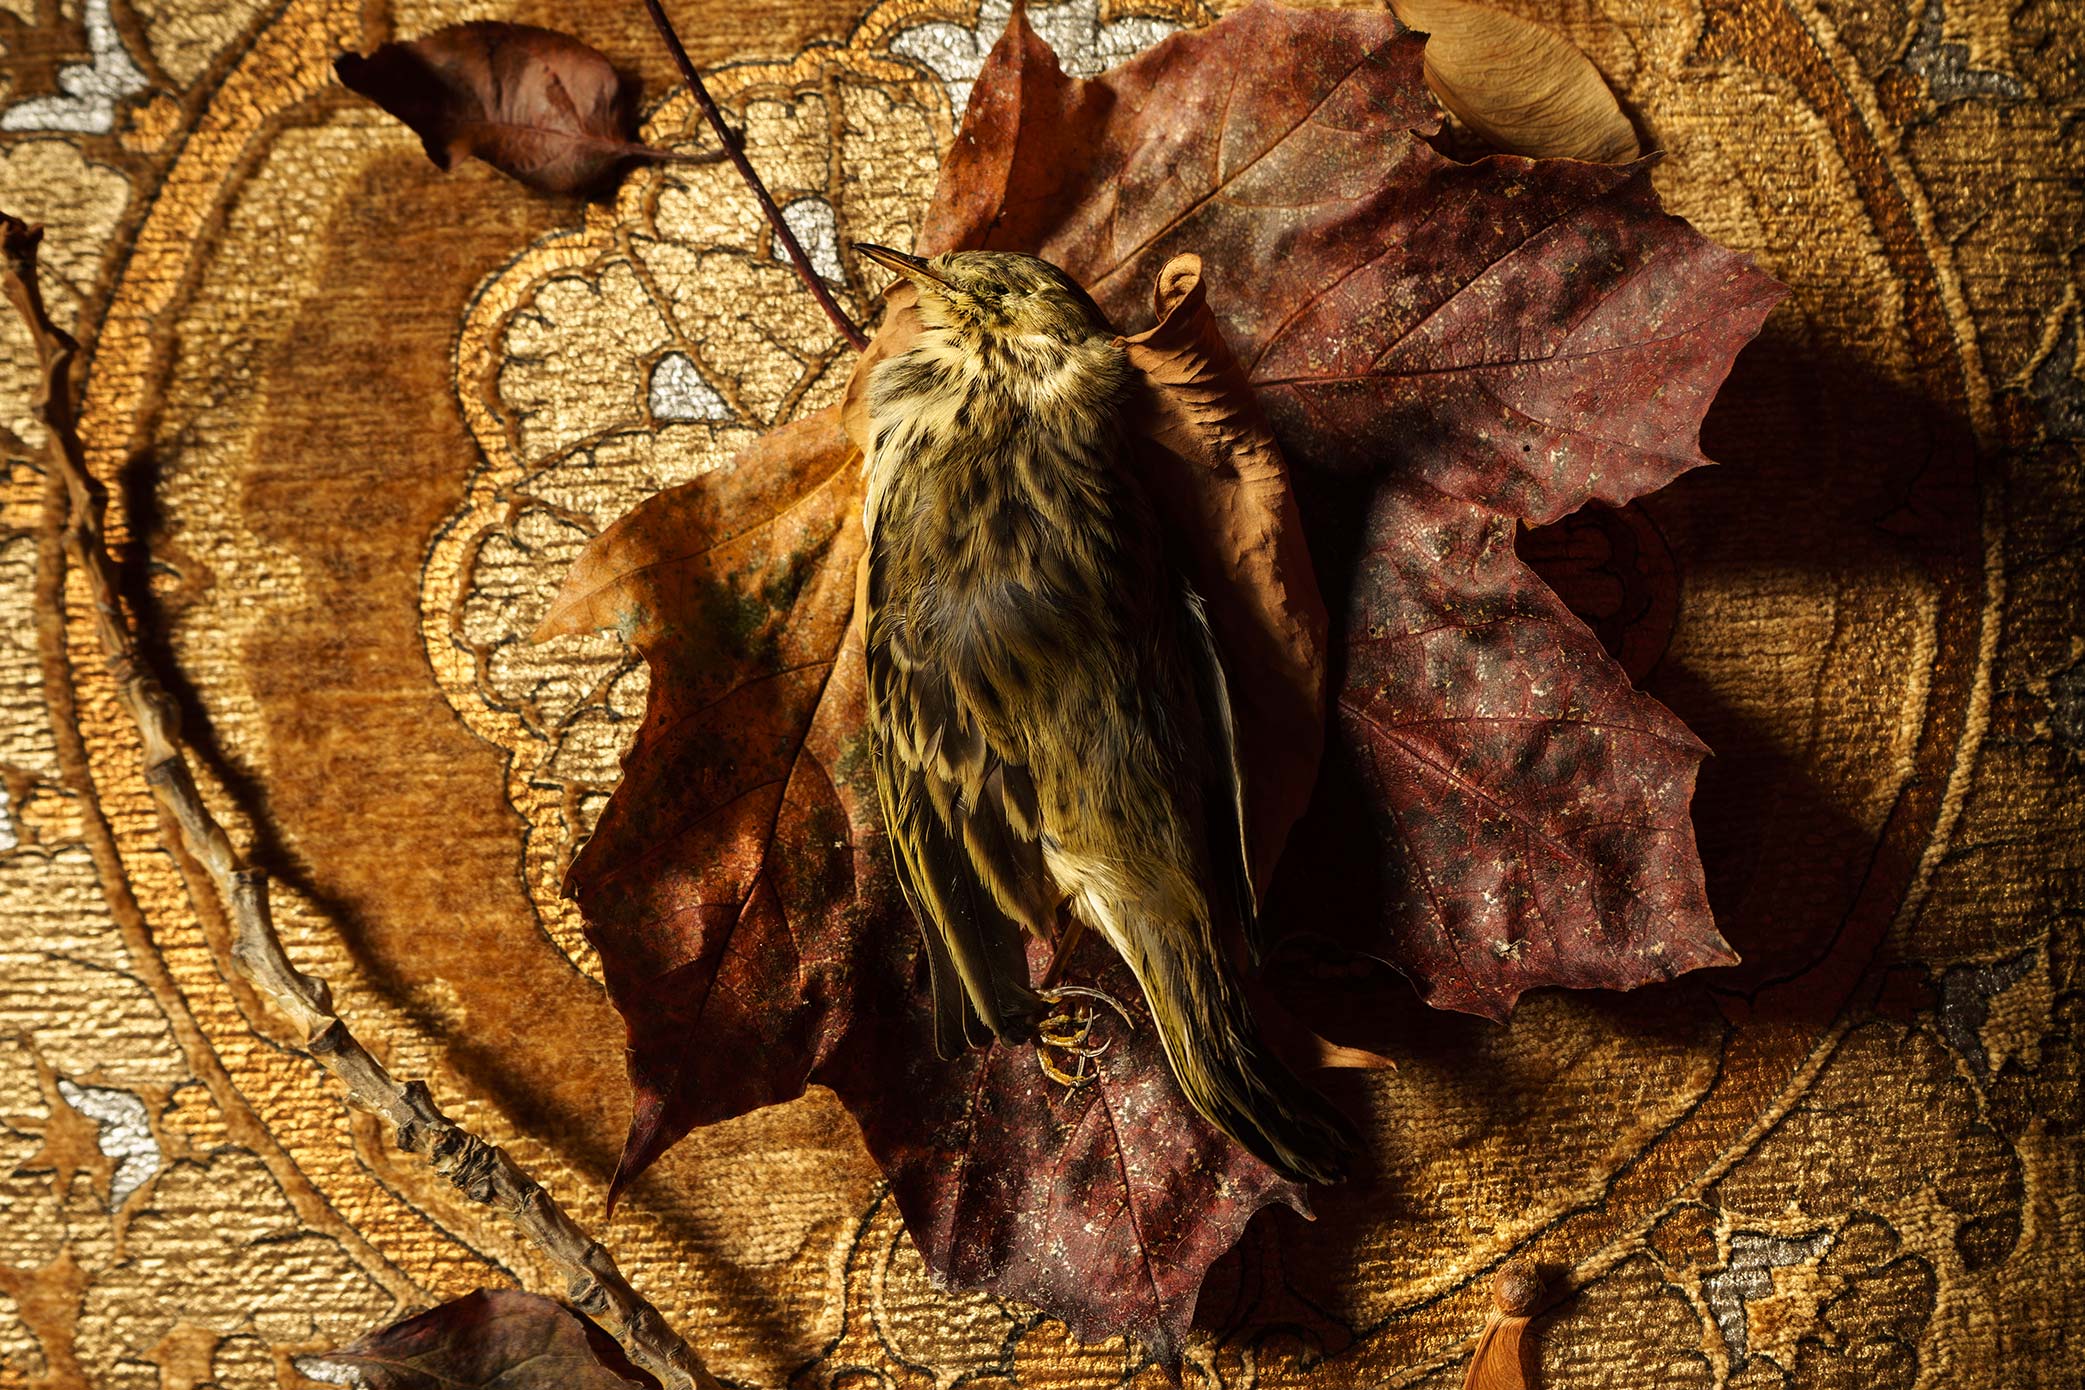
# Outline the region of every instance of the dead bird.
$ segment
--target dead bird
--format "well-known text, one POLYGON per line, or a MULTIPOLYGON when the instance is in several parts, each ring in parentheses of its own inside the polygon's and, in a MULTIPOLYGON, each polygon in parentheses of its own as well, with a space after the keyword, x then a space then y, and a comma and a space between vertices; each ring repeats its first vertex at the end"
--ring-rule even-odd
MULTIPOLYGON (((1105 995, 1055 982, 1079 929, 1097 929, 1138 979, 1176 1081, 1200 1114, 1262 1159, 1298 1180, 1337 1182, 1355 1143, 1344 1117, 1288 1070, 1263 1042, 1223 944, 1232 931, 1253 939, 1255 908, 1244 843, 1243 794, 1224 673, 1201 601, 1168 557, 1159 518, 1131 466, 1123 414, 1134 376, 1123 346, 1086 292, 1059 269, 1030 255, 958 251, 926 260, 872 245, 855 249, 917 284, 922 332, 909 350, 876 367, 868 388, 866 636, 871 756, 900 883, 922 927, 930 966, 937 1047, 945 1058, 997 1038, 1090 1057, 1093 1017, 1065 1011, 1105 995), (1030 985, 1022 930, 1058 941, 1057 961, 1039 988, 1030 985)), ((1043 1051, 1043 1068, 1061 1081, 1076 1081, 1043 1051)))

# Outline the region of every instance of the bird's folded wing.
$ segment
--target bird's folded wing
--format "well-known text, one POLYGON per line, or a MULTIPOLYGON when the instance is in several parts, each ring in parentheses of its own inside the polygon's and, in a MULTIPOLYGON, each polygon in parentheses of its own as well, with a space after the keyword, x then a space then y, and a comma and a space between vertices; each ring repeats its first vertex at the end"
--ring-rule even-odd
POLYGON ((1043 933, 1049 929, 1054 901, 1042 861, 1034 786, 1026 769, 989 744, 982 721, 962 700, 948 674, 907 647, 904 609, 886 602, 872 550, 866 622, 870 730, 879 795, 901 885, 926 934, 936 1009, 936 1042, 946 1056, 994 1036, 1021 1037, 1033 1008, 1021 928, 1043 933))

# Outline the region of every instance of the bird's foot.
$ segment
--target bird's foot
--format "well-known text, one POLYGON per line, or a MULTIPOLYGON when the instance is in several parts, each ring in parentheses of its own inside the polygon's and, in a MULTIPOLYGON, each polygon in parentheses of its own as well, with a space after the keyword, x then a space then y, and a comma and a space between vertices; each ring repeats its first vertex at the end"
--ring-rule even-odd
POLYGON ((1037 994, 1044 1002, 1055 1005, 1062 1005, 1066 999, 1090 1000, 1104 1005, 1118 1015, 1126 1025, 1133 1026, 1134 1021, 1126 1006, 1110 994, 1093 987, 1072 985, 1062 985, 1038 990, 1037 994))
POLYGON ((1036 1045, 1036 1057, 1039 1068, 1045 1076, 1065 1087, 1067 1091, 1075 1090, 1094 1079, 1096 1072, 1089 1070, 1090 1058, 1085 1052, 1078 1053, 1072 1069, 1067 1071, 1053 1060, 1049 1045, 1039 1042, 1036 1045))
POLYGON ((1107 1050, 1109 1043, 1092 1044, 1091 1035, 1099 1010, 1091 1004, 1066 1003, 1070 1000, 1094 1001, 1111 1009, 1127 1024, 1133 1022, 1125 1006, 1103 991, 1084 986, 1061 986, 1038 991, 1040 998, 1058 1008, 1037 1023, 1035 1047, 1039 1067, 1047 1077, 1072 1090, 1094 1079, 1098 1072, 1091 1062, 1107 1050), (1068 1070, 1053 1059, 1052 1052, 1062 1053, 1073 1059, 1068 1070))

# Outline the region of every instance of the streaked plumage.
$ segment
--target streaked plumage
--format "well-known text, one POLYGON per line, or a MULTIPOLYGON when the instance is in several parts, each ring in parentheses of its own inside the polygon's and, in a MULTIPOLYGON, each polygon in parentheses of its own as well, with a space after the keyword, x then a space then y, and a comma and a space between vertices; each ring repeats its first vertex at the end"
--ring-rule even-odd
POLYGON ((1057 269, 1029 256, 959 252, 928 261, 862 248, 919 283, 923 332, 913 348, 876 369, 869 391, 867 646, 872 757, 901 882, 923 929, 933 977, 937 1043, 945 1057, 992 1039, 1028 1040, 1042 1008, 1027 974, 1022 930, 1053 935, 1060 905, 1105 936, 1138 979, 1183 1092, 1213 1123, 1288 1174, 1334 1181, 1349 1143, 1344 1121, 1263 1047, 1220 943, 1226 931, 1251 928, 1253 907, 1243 851, 1240 790, 1222 670, 1201 603, 1169 561, 1155 512, 1125 461, 1122 410, 1132 379, 1125 352, 1086 295, 1057 269))

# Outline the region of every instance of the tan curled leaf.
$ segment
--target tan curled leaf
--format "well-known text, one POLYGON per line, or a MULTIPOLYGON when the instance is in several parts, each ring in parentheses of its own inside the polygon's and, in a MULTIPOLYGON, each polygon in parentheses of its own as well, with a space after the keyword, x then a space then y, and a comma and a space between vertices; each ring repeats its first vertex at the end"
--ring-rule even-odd
POLYGON ((1155 296, 1157 325, 1125 342, 1145 389, 1129 413, 1139 431, 1138 459, 1148 488, 1171 526, 1182 564, 1205 602, 1226 668, 1247 795, 1246 832, 1253 879, 1263 894, 1291 829, 1310 801, 1323 751, 1325 662, 1328 622, 1287 469, 1269 426, 1209 310, 1199 255, 1173 257, 1160 271, 1155 296))
POLYGON ((1642 153, 1636 133, 1602 75, 1586 55, 1564 37, 1545 26, 1473 0, 1392 0, 1391 8, 1402 23, 1428 35, 1424 58, 1424 79, 1443 105, 1484 141, 1504 152, 1534 157, 1563 157, 1620 164, 1642 153))

